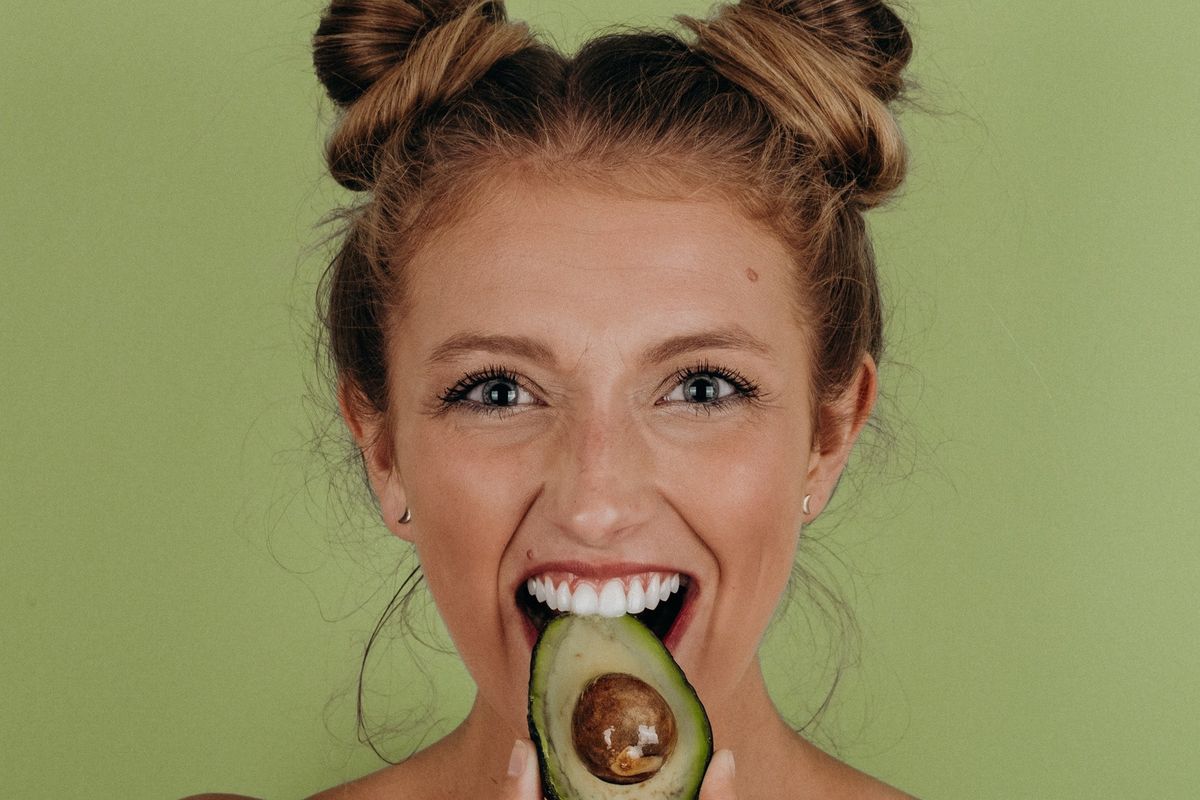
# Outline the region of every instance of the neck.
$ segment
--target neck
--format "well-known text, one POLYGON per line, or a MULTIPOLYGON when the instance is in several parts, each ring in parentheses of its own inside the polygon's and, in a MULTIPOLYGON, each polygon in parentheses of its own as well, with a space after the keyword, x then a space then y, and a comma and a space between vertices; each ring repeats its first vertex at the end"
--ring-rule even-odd
POLYGON ((438 766, 435 771, 443 778, 447 787, 446 797, 489 797, 494 795, 498 786, 503 782, 512 748, 516 739, 530 737, 527 729, 514 730, 477 693, 472 707, 464 721, 446 737, 435 744, 427 752, 433 756, 436 750, 438 766))
POLYGON ((714 735, 714 749, 730 749, 735 755, 738 796, 747 798, 776 797, 780 786, 790 785, 789 778, 803 770, 814 748, 802 739, 784 720, 769 696, 759 663, 756 658, 750 668, 726 701, 707 708, 714 735))

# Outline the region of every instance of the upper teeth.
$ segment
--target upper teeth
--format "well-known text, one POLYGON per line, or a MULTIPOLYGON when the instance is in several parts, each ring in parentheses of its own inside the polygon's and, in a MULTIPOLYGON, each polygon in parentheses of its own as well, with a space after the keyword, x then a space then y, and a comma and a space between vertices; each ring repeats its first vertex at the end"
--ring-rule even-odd
POLYGON ((681 578, 680 573, 650 573, 633 577, 615 578, 599 583, 570 576, 556 580, 550 576, 530 577, 526 586, 529 594, 556 611, 612 617, 652 610, 680 588, 681 578), (572 591, 572 579, 575 584, 572 591))

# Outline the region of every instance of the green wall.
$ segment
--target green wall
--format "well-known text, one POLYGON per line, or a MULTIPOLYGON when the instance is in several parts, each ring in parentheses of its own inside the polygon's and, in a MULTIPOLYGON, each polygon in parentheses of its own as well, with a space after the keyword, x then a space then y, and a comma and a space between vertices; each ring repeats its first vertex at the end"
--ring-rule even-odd
MULTIPOLYGON (((361 644, 394 587, 401 546, 329 489, 328 465, 310 452, 329 411, 311 403, 310 307, 319 268, 314 222, 340 198, 323 177, 318 148, 329 116, 311 74, 307 44, 318 10, 306 2, 9 4, 0 31, 0 360, 0 603, 0 796, 28 798, 167 798, 213 788, 290 799, 378 767, 374 754, 353 739, 353 695, 361 644)), ((894 314, 892 362, 884 368, 897 442, 886 459, 860 464, 814 532, 853 568, 836 571, 862 623, 861 665, 850 674, 820 733, 854 763, 927 798, 1190 798, 1200 780, 1200 556, 1197 487, 1200 440, 1200 79, 1200 6, 1181 0, 1138 2, 911 0, 925 110, 907 114, 914 168, 903 197, 873 220, 894 314)), ((702 13, 706 3, 523 0, 510 9, 570 43, 585 30, 620 20, 663 21, 672 12, 702 13)), ((821 666, 798 614, 782 623, 768 646, 768 668, 781 703, 801 712, 819 698, 821 666)), ((398 639, 376 666, 370 708, 395 722, 431 691, 398 639)), ((436 710, 422 719, 442 730, 466 707, 470 686, 450 656, 421 656, 436 681, 436 710)), ((396 755, 417 743, 412 730, 387 744, 396 755)))

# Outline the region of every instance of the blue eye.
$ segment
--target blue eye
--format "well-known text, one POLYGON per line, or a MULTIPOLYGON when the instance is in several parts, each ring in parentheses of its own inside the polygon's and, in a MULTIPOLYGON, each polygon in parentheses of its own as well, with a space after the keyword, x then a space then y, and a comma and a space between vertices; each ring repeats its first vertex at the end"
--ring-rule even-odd
POLYGON ((680 382, 674 390, 663 399, 670 401, 693 403, 710 403, 728 398, 738 393, 738 388, 725 379, 711 373, 692 374, 680 382))
MULTIPOLYGON (((439 413, 459 409, 475 413, 503 417, 543 404, 522 383, 512 372, 500 367, 491 367, 485 370, 466 375, 442 393, 439 413)), ((720 367, 711 366, 706 362, 692 367, 678 370, 672 378, 675 382, 670 392, 659 399, 658 404, 678 404, 693 411, 711 414, 732 404, 756 399, 761 394, 755 385, 735 371, 720 367)))
POLYGON ((441 397, 441 410, 445 411, 456 407, 482 414, 493 414, 504 415, 515 413, 519 407, 539 405, 537 399, 523 387, 517 377, 503 368, 492 367, 483 371, 466 375, 454 386, 445 390, 441 397))
POLYGON ((758 387, 746 378, 735 371, 703 362, 695 366, 676 371, 674 378, 677 382, 671 392, 660 399, 660 403, 679 403, 697 412, 712 413, 730 404, 757 399, 760 395, 758 387))
POLYGON ((515 382, 507 378, 494 378, 479 383, 465 394, 465 398, 485 405, 504 408, 517 405, 524 395, 525 402, 528 403, 529 393, 525 391, 515 382))

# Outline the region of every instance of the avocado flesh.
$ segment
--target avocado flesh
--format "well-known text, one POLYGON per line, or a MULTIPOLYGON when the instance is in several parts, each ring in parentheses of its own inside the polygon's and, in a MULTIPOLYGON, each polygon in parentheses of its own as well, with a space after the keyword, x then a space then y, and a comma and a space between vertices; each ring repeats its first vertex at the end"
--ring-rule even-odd
POLYGON ((549 800, 621 800, 628 797, 643 800, 695 800, 712 753, 712 733, 706 713, 693 688, 658 638, 636 619, 628 615, 615 618, 567 615, 552 620, 543 630, 533 651, 529 696, 529 727, 538 752, 544 793, 549 800), (575 749, 572 727, 573 713, 581 692, 594 678, 610 673, 633 675, 660 693, 674 716, 676 727, 675 746, 656 774, 640 783, 621 785, 606 782, 592 775, 575 749))

